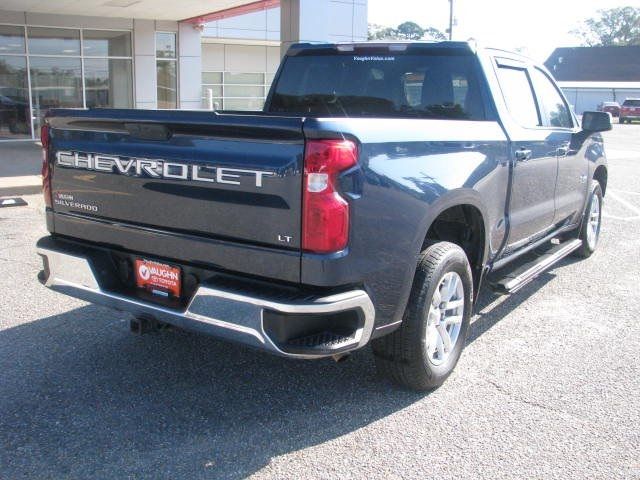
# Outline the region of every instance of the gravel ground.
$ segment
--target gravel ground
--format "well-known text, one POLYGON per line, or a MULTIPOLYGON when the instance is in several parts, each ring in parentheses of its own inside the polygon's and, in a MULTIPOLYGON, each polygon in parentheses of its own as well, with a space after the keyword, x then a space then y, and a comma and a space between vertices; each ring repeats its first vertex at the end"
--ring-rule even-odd
POLYGON ((456 371, 442 388, 426 396, 399 390, 376 376, 371 353, 366 348, 344 363, 288 361, 189 333, 172 331, 137 337, 128 332, 128 316, 50 292, 35 281, 40 264, 34 250, 35 240, 45 234, 40 197, 27 197, 30 206, 0 209, 0 292, 0 478, 152 478, 361 479, 426 478, 640 478, 640 297, 637 290, 640 279, 640 125, 618 126, 606 135, 610 161, 609 187, 605 207, 606 214, 599 251, 587 261, 566 260, 510 298, 483 295, 481 312, 473 320, 470 338, 456 371))

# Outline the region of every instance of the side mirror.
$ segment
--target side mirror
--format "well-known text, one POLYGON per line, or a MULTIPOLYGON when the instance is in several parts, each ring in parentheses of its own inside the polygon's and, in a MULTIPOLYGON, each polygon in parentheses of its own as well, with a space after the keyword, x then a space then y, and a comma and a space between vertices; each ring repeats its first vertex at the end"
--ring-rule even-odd
POLYGON ((584 111, 582 119, 582 129, 587 132, 600 132, 612 130, 611 117, 608 112, 584 111))

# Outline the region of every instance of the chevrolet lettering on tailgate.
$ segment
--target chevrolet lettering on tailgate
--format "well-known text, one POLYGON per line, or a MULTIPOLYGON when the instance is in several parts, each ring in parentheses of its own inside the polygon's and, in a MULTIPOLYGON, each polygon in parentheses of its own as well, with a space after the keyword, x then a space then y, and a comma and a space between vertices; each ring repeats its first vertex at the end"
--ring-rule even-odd
POLYGON ((274 172, 256 170, 205 166, 181 163, 155 159, 137 158, 124 158, 102 154, 62 151, 57 151, 56 156, 56 165, 73 168, 134 176, 147 176, 153 178, 159 178, 181 180, 187 180, 234 185, 241 185, 240 179, 244 176, 253 176, 256 188, 261 188, 265 177, 273 176, 274 172))

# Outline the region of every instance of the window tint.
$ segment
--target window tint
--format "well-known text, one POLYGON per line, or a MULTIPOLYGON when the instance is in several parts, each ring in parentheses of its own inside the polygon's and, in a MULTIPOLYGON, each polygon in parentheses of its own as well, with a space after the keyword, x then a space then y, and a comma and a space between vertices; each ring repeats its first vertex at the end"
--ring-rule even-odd
POLYGON ((540 125, 535 101, 527 73, 525 69, 506 67, 499 67, 498 71, 498 75, 502 90, 508 110, 517 123, 525 127, 534 127, 540 125))
POLYGON ((471 56, 420 54, 366 55, 352 54, 313 54, 287 57, 273 95, 269 111, 305 115, 363 117, 406 117, 472 120, 484 120, 485 116, 476 69, 475 58, 471 56))
POLYGON ((543 118, 543 125, 548 126, 570 128, 573 126, 568 107, 550 79, 541 70, 533 69, 533 80, 536 93, 541 110, 541 114, 543 118))
POLYGON ((631 106, 636 107, 640 106, 640 99, 628 99, 624 101, 623 106, 627 107, 631 106))

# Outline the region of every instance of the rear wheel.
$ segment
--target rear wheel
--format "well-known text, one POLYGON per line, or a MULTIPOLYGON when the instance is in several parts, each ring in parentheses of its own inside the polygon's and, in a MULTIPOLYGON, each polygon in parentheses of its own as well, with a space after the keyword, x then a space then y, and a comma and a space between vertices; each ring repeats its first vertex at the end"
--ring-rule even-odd
POLYGON ((453 370, 463 350, 468 330, 472 307, 473 287, 471 271, 465 252, 457 245, 447 242, 438 242, 430 245, 421 254, 411 295, 401 327, 394 332, 373 342, 374 355, 379 372, 402 386, 419 391, 424 391, 436 388, 444 382, 453 370))
POLYGON ((591 256, 596 249, 598 244, 601 226, 602 210, 603 199, 601 187, 599 181, 593 180, 591 190, 580 233, 579 238, 582 242, 581 246, 575 251, 576 255, 585 258, 591 256))

